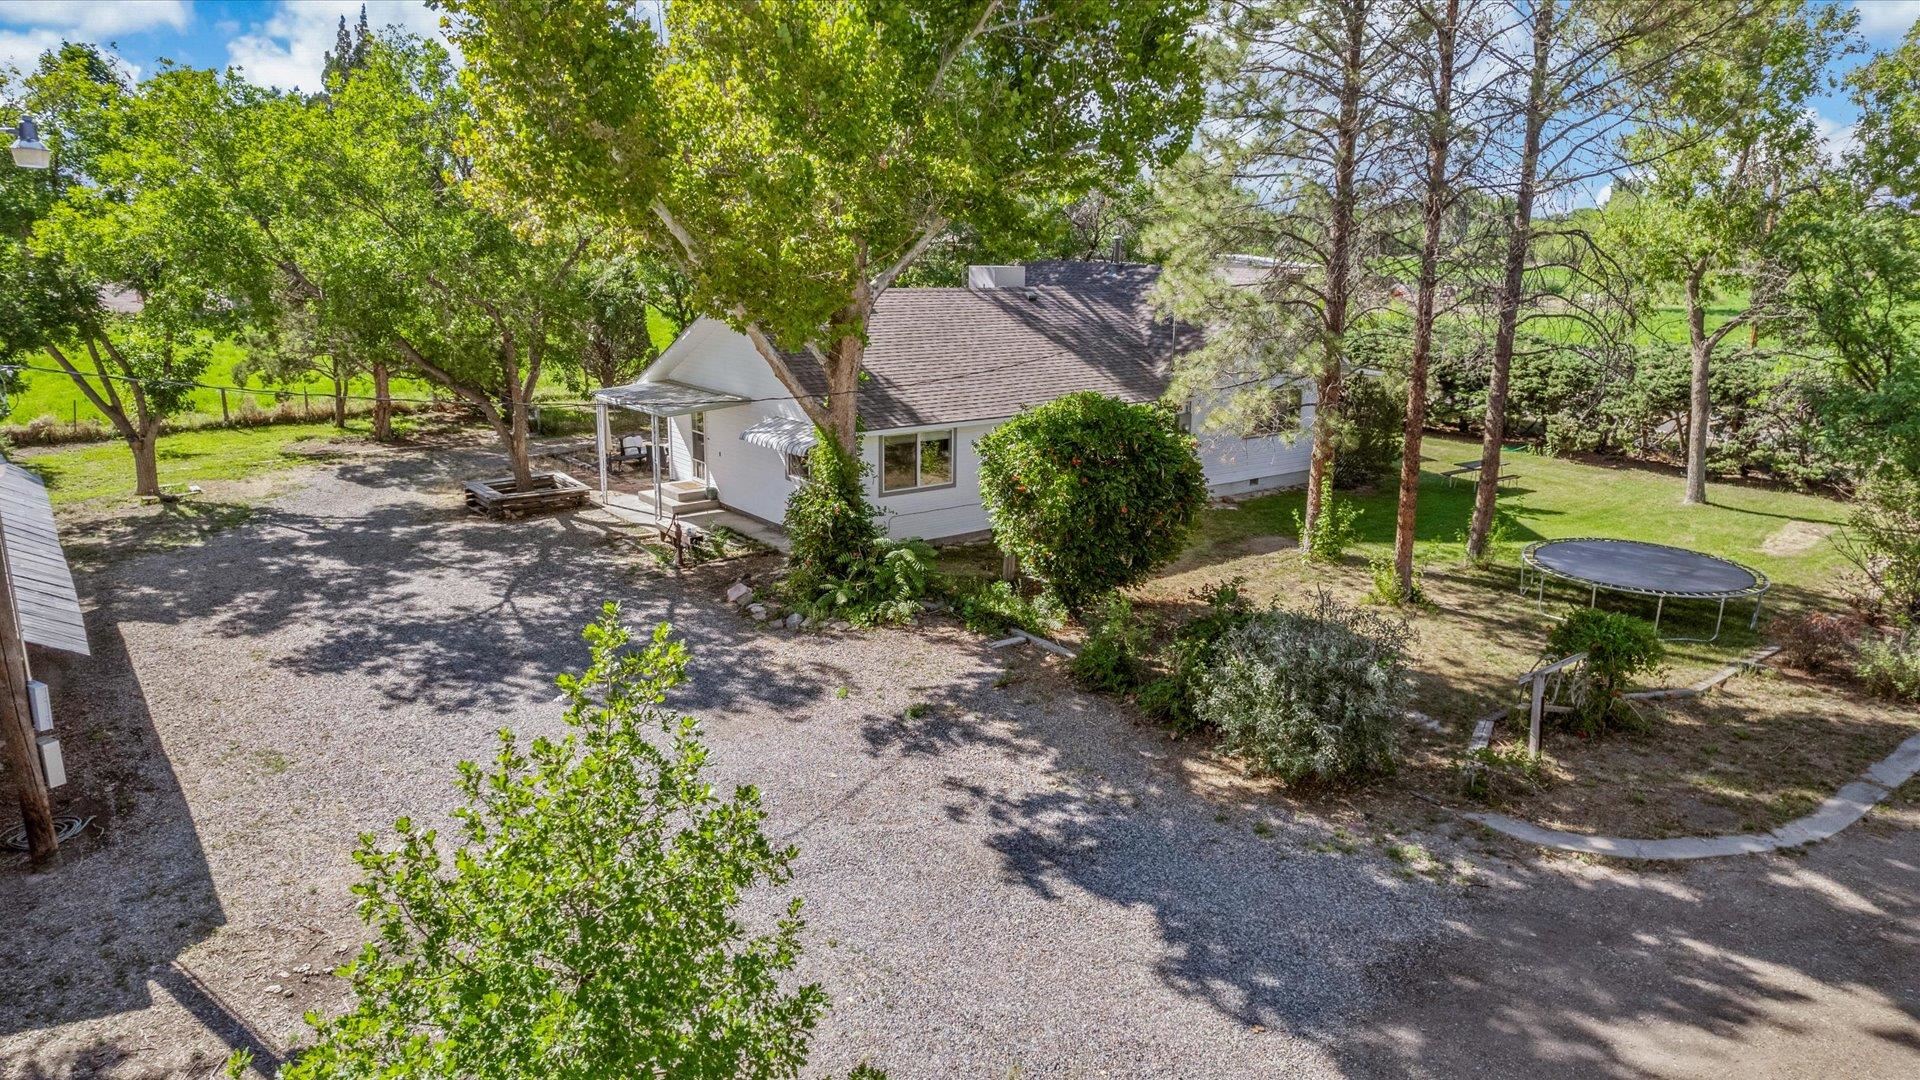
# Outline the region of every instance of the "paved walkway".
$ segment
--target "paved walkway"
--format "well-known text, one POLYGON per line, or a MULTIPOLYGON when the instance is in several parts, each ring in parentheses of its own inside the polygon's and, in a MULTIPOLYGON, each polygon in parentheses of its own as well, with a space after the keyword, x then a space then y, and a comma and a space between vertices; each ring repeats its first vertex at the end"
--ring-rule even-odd
POLYGON ((1547 828, 1496 813, 1471 813, 1466 817, 1519 840, 1562 851, 1641 860, 1688 860, 1767 852, 1809 844, 1828 839, 1860 820, 1872 807, 1920 771, 1920 735, 1914 735, 1853 782, 1844 786, 1813 812, 1765 834, 1738 834, 1646 840, 1589 835, 1547 828))

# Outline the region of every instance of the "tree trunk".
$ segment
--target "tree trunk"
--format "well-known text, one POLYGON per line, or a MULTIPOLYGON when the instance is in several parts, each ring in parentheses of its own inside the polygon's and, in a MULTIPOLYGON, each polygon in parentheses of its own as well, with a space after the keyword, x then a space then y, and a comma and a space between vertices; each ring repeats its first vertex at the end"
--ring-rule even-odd
POLYGON ((136 434, 127 440, 134 459, 136 475, 136 496, 157 497, 161 495, 157 466, 157 442, 159 435, 159 425, 157 421, 143 419, 136 434))
POLYGON ((1707 502, 1706 487, 1706 466, 1710 419, 1710 362, 1712 346, 1704 329, 1704 299, 1701 294, 1701 272, 1696 270, 1688 276, 1685 283, 1691 359, 1690 400, 1687 437, 1685 489, 1682 502, 1686 505, 1703 505, 1707 502))
POLYGON ((1469 559, 1484 558, 1496 508, 1514 344, 1531 237, 1531 217, 1535 196, 1542 135, 1548 112, 1546 81, 1555 29, 1556 1, 1548 0, 1537 5, 1532 31, 1533 56, 1521 160, 1519 164, 1514 211, 1506 252, 1486 417, 1483 427, 1483 445, 1467 548, 1469 559))
POLYGON ((373 433, 376 440, 381 443, 391 442, 392 430, 391 424, 392 410, 389 383, 389 371, 385 361, 375 361, 372 365, 372 374, 376 397, 373 414, 373 433))
POLYGON ((347 417, 347 397, 348 387, 344 379, 337 376, 332 380, 333 390, 333 422, 336 429, 345 430, 347 417))
POLYGON ((502 434, 517 490, 527 490, 531 484, 533 475, 530 459, 530 444, 527 403, 516 394, 509 411, 507 428, 502 434))
POLYGON ((1312 553, 1312 538, 1323 510, 1323 492, 1331 475, 1337 450, 1335 443, 1341 402, 1345 341, 1352 286, 1351 266, 1357 204, 1356 174, 1361 122, 1360 105, 1363 92, 1364 68, 1370 12, 1364 4, 1347 5, 1334 164, 1334 187, 1329 229, 1327 290, 1323 318, 1325 370, 1318 374, 1312 450, 1310 458, 1301 543, 1303 553, 1312 553))
POLYGON ((858 336, 847 336, 835 342, 827 354, 829 361, 827 373, 828 389, 827 405, 831 421, 831 433, 846 453, 858 459, 858 394, 865 344, 858 336))
POLYGON ((1454 55, 1460 0, 1448 0, 1443 21, 1436 28, 1437 67, 1433 116, 1430 120, 1422 245, 1412 349, 1409 371, 1395 542, 1395 575, 1399 598, 1404 602, 1414 598, 1414 554, 1422 445, 1426 415, 1426 397, 1438 285, 1438 254, 1447 203, 1448 158, 1451 141, 1451 94, 1454 77, 1454 55))

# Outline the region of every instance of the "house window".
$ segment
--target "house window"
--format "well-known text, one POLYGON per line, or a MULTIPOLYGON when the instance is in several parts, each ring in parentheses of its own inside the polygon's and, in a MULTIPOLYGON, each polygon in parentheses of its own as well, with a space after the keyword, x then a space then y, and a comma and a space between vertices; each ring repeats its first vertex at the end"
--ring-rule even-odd
POLYGON ((954 432, 950 430, 907 435, 885 436, 881 438, 881 492, 892 493, 927 488, 950 486, 954 483, 953 462, 954 432))
POLYGON ((787 479, 794 481, 804 481, 810 478, 807 456, 804 452, 798 453, 788 452, 783 455, 785 460, 785 474, 787 479))
POLYGON ((1267 388, 1243 437, 1248 439, 1287 436, 1297 433, 1301 427, 1303 408, 1303 393, 1299 385, 1267 388))

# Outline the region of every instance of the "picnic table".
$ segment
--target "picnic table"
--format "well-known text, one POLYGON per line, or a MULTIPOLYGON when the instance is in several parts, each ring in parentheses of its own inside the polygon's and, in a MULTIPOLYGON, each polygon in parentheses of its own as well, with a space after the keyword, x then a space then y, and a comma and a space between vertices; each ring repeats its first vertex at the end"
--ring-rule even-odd
MULTIPOLYGON (((1443 472, 1450 486, 1459 478, 1469 476, 1477 479, 1483 464, 1480 459, 1453 463, 1454 467, 1443 472)), ((1504 471, 1504 457, 1502 471, 1497 478, 1497 486, 1503 486, 1510 481, 1517 479, 1517 474, 1504 471)))

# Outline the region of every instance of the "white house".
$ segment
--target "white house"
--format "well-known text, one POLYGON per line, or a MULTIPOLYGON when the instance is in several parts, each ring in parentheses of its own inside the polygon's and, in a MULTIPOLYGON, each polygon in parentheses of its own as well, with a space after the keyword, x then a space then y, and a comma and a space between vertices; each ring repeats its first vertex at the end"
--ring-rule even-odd
MULTIPOLYGON (((1123 263, 1042 262, 1019 266, 970 268, 969 288, 891 288, 875 305, 859 406, 869 490, 891 536, 947 540, 983 534, 990 527, 979 494, 976 441, 1018 411, 1076 391, 1091 390, 1129 401, 1155 401, 1167 392, 1172 358, 1198 342, 1194 331, 1154 315, 1146 298, 1158 268, 1123 263)), ((669 452, 660 456, 668 509, 718 505, 767 522, 780 522, 813 440, 812 425, 746 337, 716 319, 702 319, 689 328, 634 384, 597 392, 598 405, 652 413, 664 426, 669 452)), ((1270 416, 1253 431, 1210 431, 1194 405, 1185 414, 1197 437, 1208 483, 1221 494, 1300 485, 1306 478, 1314 401, 1311 386, 1276 386, 1270 416)), ((796 353, 787 359, 804 386, 824 392, 823 372, 810 357, 796 353)))

